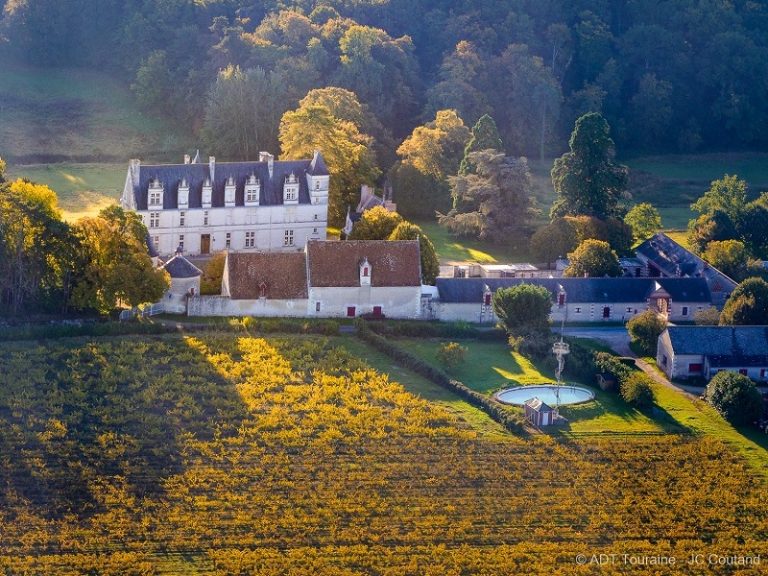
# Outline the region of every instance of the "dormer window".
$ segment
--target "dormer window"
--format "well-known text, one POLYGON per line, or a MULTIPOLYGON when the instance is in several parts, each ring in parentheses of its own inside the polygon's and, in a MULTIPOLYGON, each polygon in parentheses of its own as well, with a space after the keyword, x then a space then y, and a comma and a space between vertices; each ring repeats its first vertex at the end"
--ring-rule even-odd
POLYGON ((235 198, 236 186, 234 178, 231 175, 227 180, 225 186, 225 206, 230 207, 235 206, 235 198))
POLYGON ((299 183, 297 177, 292 173, 287 176, 284 185, 284 203, 298 203, 299 183))
POLYGON ((148 206, 155 208, 162 207, 163 203, 163 187, 158 179, 154 179, 150 181, 148 193, 148 206))
POLYGON ((259 179, 252 173, 246 182, 245 187, 245 205, 259 205, 260 185, 259 179))
POLYGON ((207 178, 203 184, 202 193, 202 206, 205 208, 210 208, 212 200, 212 185, 210 179, 207 178))
POLYGON ((188 208, 189 204, 189 193, 190 187, 188 181, 184 177, 179 184, 178 193, 178 208, 188 208))
POLYGON ((360 264, 360 286, 371 286, 371 278, 372 268, 366 257, 360 264))

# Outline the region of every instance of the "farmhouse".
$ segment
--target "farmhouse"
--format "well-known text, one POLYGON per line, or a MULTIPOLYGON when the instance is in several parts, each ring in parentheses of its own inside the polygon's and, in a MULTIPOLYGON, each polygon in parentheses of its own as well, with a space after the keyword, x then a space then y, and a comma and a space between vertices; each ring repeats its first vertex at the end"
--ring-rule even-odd
POLYGON ((737 371, 757 381, 768 381, 768 326, 670 326, 659 337, 657 351, 657 363, 669 378, 703 377, 708 380, 716 373, 722 370, 737 371))
POLYGON ((696 311, 711 306, 711 297, 706 281, 701 278, 535 278, 528 279, 513 278, 438 278, 436 282, 439 294, 436 315, 440 320, 496 323, 497 319, 492 307, 492 297, 496 290, 526 283, 545 287, 551 292, 553 305, 550 319, 557 322, 563 319, 569 322, 608 322, 625 321, 636 314, 650 308, 655 310, 672 321, 690 320, 696 311))
POLYGON ((637 259, 647 268, 647 275, 651 277, 672 278, 702 278, 706 280, 712 297, 712 302, 718 309, 722 307, 730 294, 736 286, 736 282, 679 244, 663 233, 658 233, 641 244, 636 250, 637 259))
POLYGON ((173 254, 178 248, 191 255, 207 254, 223 250, 236 251, 301 251, 308 240, 326 238, 329 172, 321 154, 317 150, 311 160, 276 161, 271 154, 262 151, 258 162, 217 162, 213 156, 204 164, 185 155, 184 164, 144 165, 137 159, 130 162, 120 203, 124 209, 136 211, 147 227, 153 244, 161 256, 173 254))
POLYGON ((200 296, 189 298, 189 314, 193 316, 284 316, 307 317, 353 317, 368 315, 375 317, 420 318, 422 293, 419 242, 413 241, 310 241, 301 253, 228 253, 223 275, 221 296, 200 296))

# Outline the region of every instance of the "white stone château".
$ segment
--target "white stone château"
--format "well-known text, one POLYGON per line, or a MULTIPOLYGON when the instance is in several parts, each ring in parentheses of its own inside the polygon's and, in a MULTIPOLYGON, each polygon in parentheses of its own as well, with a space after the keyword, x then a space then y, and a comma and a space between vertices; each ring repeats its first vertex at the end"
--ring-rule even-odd
POLYGON ((329 172, 320 152, 316 151, 312 159, 291 161, 276 161, 271 154, 261 151, 258 162, 216 162, 213 156, 206 165, 185 155, 183 164, 143 165, 138 159, 130 161, 121 201, 122 208, 137 212, 142 218, 154 246, 161 256, 171 255, 180 249, 186 254, 194 255, 207 254, 223 250, 236 251, 302 251, 308 240, 326 239, 329 180, 329 172))

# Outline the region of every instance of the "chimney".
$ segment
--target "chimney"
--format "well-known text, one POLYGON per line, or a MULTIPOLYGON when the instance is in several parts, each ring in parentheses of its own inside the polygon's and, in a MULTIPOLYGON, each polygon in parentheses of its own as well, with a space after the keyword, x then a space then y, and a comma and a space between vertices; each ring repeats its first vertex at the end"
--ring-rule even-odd
POLYGON ((213 156, 209 156, 209 168, 211 184, 213 185, 213 184, 215 180, 215 157, 213 156))
POLYGON ((190 162, 191 158, 189 154, 185 154, 184 157, 184 164, 190 164, 190 162))
POLYGON ((141 163, 139 159, 131 159, 129 163, 129 169, 133 183, 138 183, 139 179, 140 167, 141 163))
POLYGON ((273 175, 274 161, 274 156, 268 152, 261 151, 259 154, 259 162, 266 162, 268 166, 268 170, 270 179, 271 179, 273 175))

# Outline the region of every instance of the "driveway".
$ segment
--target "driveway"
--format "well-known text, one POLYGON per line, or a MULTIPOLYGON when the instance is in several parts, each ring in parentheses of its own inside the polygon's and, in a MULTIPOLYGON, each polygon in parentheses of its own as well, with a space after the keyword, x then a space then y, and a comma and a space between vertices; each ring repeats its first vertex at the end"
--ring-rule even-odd
MULTIPOLYGON (((596 327, 565 327, 564 335, 581 338, 588 338, 604 342, 621 356, 635 356, 631 351, 629 345, 630 340, 626 328, 621 326, 603 327, 598 326, 596 327)), ((559 333, 559 329, 554 329, 554 333, 559 333)))

